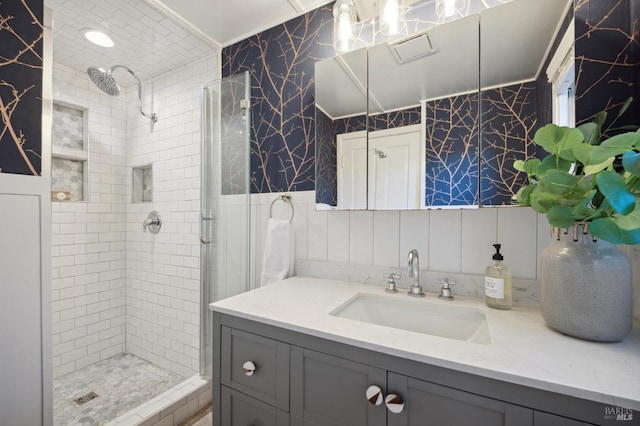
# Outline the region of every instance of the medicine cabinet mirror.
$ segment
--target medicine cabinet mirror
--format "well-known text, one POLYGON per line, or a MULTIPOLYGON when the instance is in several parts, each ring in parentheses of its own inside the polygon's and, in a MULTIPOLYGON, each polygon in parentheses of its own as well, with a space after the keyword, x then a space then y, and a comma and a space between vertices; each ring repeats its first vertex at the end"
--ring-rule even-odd
POLYGON ((447 23, 434 25, 422 32, 317 62, 315 72, 316 108, 316 208, 326 210, 402 210, 440 208, 471 208, 511 204, 511 196, 521 186, 523 177, 516 174, 511 166, 514 160, 537 154, 531 139, 536 128, 551 120, 551 88, 545 69, 572 16, 572 0, 515 0, 483 10, 483 6, 472 8, 476 13, 447 23))

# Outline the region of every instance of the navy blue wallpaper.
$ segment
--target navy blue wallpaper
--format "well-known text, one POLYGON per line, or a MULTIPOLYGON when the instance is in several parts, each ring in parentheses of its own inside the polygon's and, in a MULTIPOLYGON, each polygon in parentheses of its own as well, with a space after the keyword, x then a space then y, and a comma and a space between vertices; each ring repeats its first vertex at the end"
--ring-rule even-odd
POLYGON ((479 117, 478 94, 474 93, 426 102, 426 183, 425 198, 427 206, 462 206, 477 205, 479 201, 479 143, 478 139, 479 131, 478 121, 479 117))
MULTIPOLYGON (((636 0, 603 1, 599 0, 575 0, 576 34, 576 124, 591 121, 595 114, 603 110, 616 112, 629 96, 633 96, 636 101, 617 124, 638 124, 640 113, 640 3, 636 0)), ((612 113, 609 120, 616 116, 612 113)))
MULTIPOLYGON (((549 54, 541 68, 541 72, 536 81, 483 91, 481 95, 481 120, 482 136, 480 200, 483 206, 513 205, 512 197, 527 181, 526 175, 515 171, 512 165, 514 160, 535 157, 541 158, 545 156, 544 151, 533 142, 535 131, 541 126, 552 121, 552 89, 545 72, 553 55, 549 54)), ((573 8, 569 9, 549 52, 555 52, 574 15, 573 8)))
MULTIPOLYGON (((228 76, 247 70, 252 76, 252 119, 251 176, 252 192, 314 190, 315 146, 315 124, 313 102, 313 63, 335 55, 332 45, 332 3, 297 18, 223 49, 223 75, 228 76)), ((445 205, 478 204, 479 189, 483 205, 511 204, 511 195, 517 191, 524 180, 512 171, 512 159, 541 154, 535 152, 532 144, 533 134, 538 127, 550 121, 550 90, 543 74, 538 81, 491 90, 482 94, 482 145, 472 142, 478 136, 478 129, 466 141, 455 137, 451 146, 442 143, 449 137, 447 127, 455 120, 461 128, 479 127, 478 118, 473 122, 472 103, 479 99, 452 98, 428 104, 427 159, 427 205, 445 205), (452 113, 449 123, 440 128, 435 125, 443 112, 452 113), (503 108, 513 108, 518 114, 507 116, 503 108), (478 171, 481 145, 482 171, 478 171), (444 161, 455 161, 451 167, 444 161), (458 104, 467 109, 456 110, 458 104)), ((600 1, 596 0, 575 0, 576 30, 576 110, 578 123, 590 120, 601 109, 616 110, 630 95, 640 100, 640 48, 638 37, 638 14, 640 7, 637 0, 600 1)), ((640 101, 625 116, 628 124, 640 116, 640 101)), ((328 150, 325 160, 319 159, 318 167, 335 167, 328 164, 336 155, 328 150)), ((354 130, 364 126, 364 122, 355 118, 342 126, 354 130)), ((390 120, 389 116, 372 118, 370 128, 377 128, 379 122, 390 120)), ((328 132, 321 137, 334 139, 335 134, 343 132, 334 124, 333 135, 328 132)), ((335 193, 330 190, 326 193, 326 201, 334 199, 335 193)), ((565 21, 566 26, 571 16, 571 12, 565 21)))
POLYGON ((30 175, 40 175, 41 171, 42 94, 43 44, 43 0, 33 0, 22 2, 14 0, 0 2, 0 154, 0 169, 2 173, 30 175))
POLYGON ((368 126, 370 131, 383 130, 412 125, 420 124, 421 116, 421 110, 420 106, 414 107, 388 113, 373 115, 369 117, 368 126))
POLYGON ((316 128, 316 141, 317 145, 316 166, 316 202, 333 206, 337 206, 337 150, 335 134, 334 123, 330 118, 319 109, 317 109, 315 122, 316 128))
POLYGON ((269 192, 313 190, 315 185, 314 63, 319 60, 335 56, 332 40, 332 9, 330 4, 225 48, 222 53, 223 76, 231 76, 243 71, 250 71, 252 83, 251 191, 260 193, 269 192))
POLYGON ((482 135, 481 196, 482 204, 491 206, 512 204, 511 198, 526 182, 526 175, 518 173, 512 166, 515 159, 523 159, 538 156, 537 146, 533 143, 533 136, 538 126, 537 89, 538 83, 534 81, 490 90, 482 91, 481 96, 482 109, 481 118, 482 135))

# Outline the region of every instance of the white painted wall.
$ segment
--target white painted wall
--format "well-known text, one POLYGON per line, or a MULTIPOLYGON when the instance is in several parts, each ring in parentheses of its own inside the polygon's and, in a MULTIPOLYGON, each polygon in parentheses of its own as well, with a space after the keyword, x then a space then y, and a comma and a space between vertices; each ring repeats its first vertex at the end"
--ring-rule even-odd
MULTIPOLYGON (((296 274, 364 282, 380 285, 387 283, 381 273, 394 272, 401 274, 399 286, 408 287, 410 283, 406 276, 406 258, 410 249, 417 248, 420 255, 421 283, 428 291, 438 291, 436 280, 448 276, 459 280, 457 285, 452 293, 482 297, 483 291, 483 275, 494 251, 492 244, 498 242, 503 245, 504 262, 511 268, 517 288, 513 295, 522 303, 537 303, 540 299, 538 280, 538 260, 542 252, 550 243, 549 227, 545 217, 526 207, 509 207, 456 210, 390 211, 315 211, 315 191, 291 192, 295 211, 294 226, 295 232, 296 274)), ((252 257, 251 286, 256 288, 261 270, 270 204, 280 193, 267 194, 253 194, 251 200, 252 227, 251 232, 252 257)), ((630 256, 634 269, 634 317, 640 320, 640 250, 636 247, 622 247, 630 256)), ((276 202, 273 213, 278 217, 287 217, 287 206, 276 202)))
MULTIPOLYGON (((539 217, 531 208, 497 208, 454 210, 392 211, 315 211, 315 191, 291 192, 295 210, 295 241, 296 259, 322 262, 351 263, 381 267, 406 268, 406 255, 413 247, 419 250, 421 269, 437 272, 483 275, 494 251, 492 244, 498 242, 503 245, 504 261, 512 270, 515 277, 528 280, 535 280, 537 275, 537 257, 548 243, 548 228, 544 217, 539 217)), ((279 194, 252 194, 253 235, 252 244, 254 250, 255 270, 252 274, 253 279, 261 271, 266 228, 269 215, 269 205, 279 194)), ((286 205, 277 202, 276 214, 286 216, 286 205)), ((381 275, 378 280, 381 285, 385 282, 381 275)))

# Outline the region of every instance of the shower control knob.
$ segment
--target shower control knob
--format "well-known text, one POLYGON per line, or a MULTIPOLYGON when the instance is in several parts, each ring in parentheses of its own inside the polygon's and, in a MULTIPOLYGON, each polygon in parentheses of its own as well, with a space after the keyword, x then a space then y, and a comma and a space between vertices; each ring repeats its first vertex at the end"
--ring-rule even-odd
POLYGON ((243 365, 243 371, 246 376, 252 376, 256 370, 256 365, 251 361, 246 361, 243 365))

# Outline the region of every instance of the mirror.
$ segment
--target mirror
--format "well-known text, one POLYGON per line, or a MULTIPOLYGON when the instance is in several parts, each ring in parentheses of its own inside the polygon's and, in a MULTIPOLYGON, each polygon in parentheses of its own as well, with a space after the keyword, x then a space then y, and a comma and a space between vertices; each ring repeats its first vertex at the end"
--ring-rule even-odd
POLYGON ((514 160, 523 159, 540 155, 533 141, 535 130, 552 120, 551 85, 548 81, 546 69, 573 17, 572 0, 538 0, 534 1, 516 0, 510 3, 481 11, 481 48, 480 74, 481 86, 481 132, 482 136, 480 197, 482 206, 510 205, 512 195, 525 184, 526 176, 516 173, 512 166, 514 160))
POLYGON ((550 121, 550 95, 543 62, 552 56, 552 43, 556 35, 563 36, 561 25, 573 1, 543 0, 516 0, 451 22, 434 26, 424 32, 316 63, 316 196, 318 209, 350 209, 399 210, 433 208, 464 208, 510 204, 512 195, 520 186, 522 177, 512 171, 511 165, 514 159, 533 155, 531 139, 538 124, 550 121))
POLYGON ((369 187, 368 200, 369 208, 379 210, 395 210, 478 205, 478 90, 479 40, 478 15, 473 15, 446 24, 433 27, 426 32, 406 39, 375 46, 369 49, 369 187))
MULTIPOLYGON (((363 189, 360 182, 347 182, 342 175, 342 167, 338 167, 338 158, 352 162, 351 167, 356 168, 366 175, 366 158, 362 156, 366 153, 367 69, 367 49, 361 49, 315 63, 315 76, 316 94, 315 99, 316 121, 316 201, 318 209, 333 209, 340 205, 342 209, 366 209, 366 183, 363 189), (362 152, 346 160, 338 153, 338 139, 343 140, 343 138, 349 139, 352 145, 357 145, 362 152), (345 204, 343 197, 345 190, 349 191, 349 203, 345 204), (340 182, 340 201, 339 199, 338 182, 340 182)), ((356 154, 355 150, 351 153, 356 154)))

